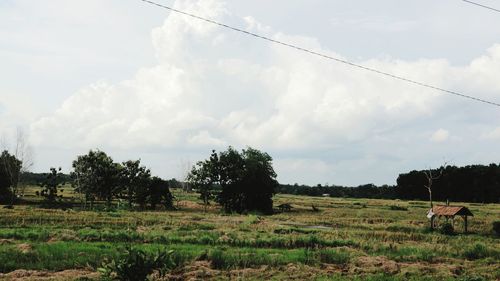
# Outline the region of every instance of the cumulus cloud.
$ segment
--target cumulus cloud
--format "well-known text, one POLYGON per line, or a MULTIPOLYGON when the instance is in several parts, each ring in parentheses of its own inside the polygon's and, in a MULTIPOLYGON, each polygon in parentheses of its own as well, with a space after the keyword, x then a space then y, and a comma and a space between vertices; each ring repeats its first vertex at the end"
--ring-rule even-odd
MULTIPOLYGON (((219 148, 228 145, 242 146, 250 145, 278 151, 324 151, 355 142, 362 142, 386 132, 414 124, 420 120, 434 118, 462 106, 465 102, 430 90, 355 69, 280 46, 257 40, 182 15, 170 14, 162 26, 152 30, 152 40, 158 60, 157 65, 138 70, 134 77, 116 84, 100 82, 81 89, 63 103, 55 113, 40 119, 31 125, 32 138, 38 145, 83 148, 105 145, 127 149, 146 147, 171 148, 219 148)), ((372 59, 358 63, 449 89, 461 87, 477 92, 486 98, 493 97, 500 88, 500 45, 495 45, 483 56, 464 66, 453 66, 444 59, 423 59, 415 61, 405 61, 394 59, 372 59)), ((250 17, 239 19, 226 10, 223 2, 215 0, 175 1, 175 8, 217 20, 236 22, 249 30, 337 57, 342 58, 341 54, 323 47, 317 39, 278 32, 250 17)), ((441 128, 430 137, 433 142, 443 142, 449 138, 449 132, 441 128)), ((310 162, 299 160, 281 161, 282 166, 302 167, 310 162)), ((330 166, 321 160, 313 160, 314 166, 322 172, 330 166)), ((394 135, 391 143, 404 142, 407 136, 394 135)), ((371 158, 366 163, 377 163, 371 158)))

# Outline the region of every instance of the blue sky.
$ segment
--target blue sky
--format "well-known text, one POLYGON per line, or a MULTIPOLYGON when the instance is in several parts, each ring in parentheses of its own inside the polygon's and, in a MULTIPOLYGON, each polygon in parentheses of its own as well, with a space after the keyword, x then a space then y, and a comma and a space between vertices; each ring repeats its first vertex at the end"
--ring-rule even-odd
MULTIPOLYGON (((398 173, 439 165, 446 161, 458 165, 499 162, 500 109, 475 103, 364 72, 180 16, 136 0, 38 1, 19 0, 0 3, 0 133, 12 145, 15 129, 20 126, 29 134, 35 155, 35 171, 44 171, 55 165, 69 171, 73 159, 92 148, 102 148, 118 161, 141 158, 157 175, 181 178, 189 165, 208 156, 211 149, 223 149, 229 145, 241 148, 250 145, 268 152, 273 156, 280 181, 288 183, 324 183, 354 185, 365 183, 394 184, 398 173)), ((157 0, 163 4, 170 5, 284 41, 445 88, 500 102, 500 28, 500 15, 457 0, 435 1, 333 1, 329 0, 285 1, 157 0)), ((484 4, 494 6, 497 1, 483 0, 484 4)))

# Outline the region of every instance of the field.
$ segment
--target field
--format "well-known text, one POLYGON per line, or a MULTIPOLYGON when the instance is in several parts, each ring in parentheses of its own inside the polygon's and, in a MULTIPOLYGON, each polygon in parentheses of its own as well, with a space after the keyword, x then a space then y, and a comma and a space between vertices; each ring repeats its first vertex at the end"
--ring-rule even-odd
POLYGON ((211 205, 205 213, 197 194, 173 190, 178 200, 176 211, 133 212, 125 210, 99 211, 44 209, 31 205, 16 206, 12 209, 0 208, 0 280, 69 280, 99 280, 97 270, 103 262, 115 259, 126 247, 131 246, 151 253, 170 250, 177 265, 164 280, 424 280, 500 280, 500 243, 492 231, 492 222, 500 217, 500 204, 464 204, 476 215, 469 221, 469 233, 463 235, 461 221, 457 219, 455 227, 457 235, 446 235, 428 230, 427 202, 311 197, 280 195, 275 196, 275 206, 286 202, 294 206, 291 211, 270 216, 223 214, 216 205, 211 205))

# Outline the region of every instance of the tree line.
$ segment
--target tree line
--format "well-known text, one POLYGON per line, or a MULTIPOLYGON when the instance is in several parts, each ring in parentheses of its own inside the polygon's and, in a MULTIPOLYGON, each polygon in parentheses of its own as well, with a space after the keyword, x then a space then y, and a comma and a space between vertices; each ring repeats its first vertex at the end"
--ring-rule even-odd
POLYGON ((241 151, 230 148, 220 152, 213 151, 209 157, 193 166, 183 183, 173 179, 167 181, 151 175, 151 171, 141 164, 140 160, 131 160, 120 163, 116 162, 104 152, 99 150, 92 150, 73 161, 71 174, 63 174, 60 169, 51 168, 49 173, 38 174, 23 171, 23 162, 14 155, 5 150, 0 155, 0 203, 14 204, 20 190, 21 179, 27 184, 40 186, 39 195, 44 197, 47 202, 54 203, 60 200, 59 191, 65 183, 71 183, 84 200, 84 206, 92 206, 98 201, 110 206, 115 201, 122 202, 128 206, 143 209, 154 209, 159 205, 172 209, 174 199, 169 188, 178 188, 188 185, 200 194, 201 199, 206 208, 211 202, 217 202, 226 212, 239 212, 258 211, 269 214, 273 209, 272 197, 276 193, 317 196, 386 199, 429 200, 429 194, 425 186, 428 180, 425 173, 429 172, 441 175, 432 183, 433 200, 442 201, 480 202, 489 203, 500 202, 500 165, 494 164, 486 165, 474 165, 462 167, 448 166, 433 170, 421 171, 416 170, 398 175, 396 186, 385 185, 379 186, 369 184, 352 187, 320 184, 313 186, 294 184, 279 184, 272 163, 272 157, 266 153, 250 147, 241 151))
MULTIPOLYGON (((62 203, 61 192, 64 186, 69 182, 84 200, 83 205, 91 208, 97 203, 104 202, 108 208, 117 202, 122 202, 130 208, 149 209, 155 209, 158 204, 168 208, 173 208, 173 197, 169 188, 179 188, 186 184, 173 179, 166 181, 158 177, 153 177, 150 170, 141 164, 139 160, 131 160, 120 163, 116 162, 104 152, 99 150, 90 150, 87 154, 78 156, 72 163, 72 172, 68 175, 62 173, 61 169, 51 168, 50 172, 41 174, 29 173, 24 173, 26 182, 38 185, 40 189, 37 194, 45 198, 45 203, 51 205, 62 203)), ((231 147, 226 150, 219 152, 213 151, 209 158, 194 165, 186 179, 189 185, 198 192, 206 208, 212 200, 221 205, 224 211, 241 213, 251 211, 259 211, 263 213, 273 213, 273 203, 272 198, 276 191, 278 184, 272 164, 272 159, 268 154, 252 148, 244 149, 240 152, 231 147)), ((4 200, 10 198, 12 187, 18 184, 17 179, 21 170, 22 162, 4 150, 0 163, 8 163, 0 168, 0 186, 0 195, 5 196, 4 200), (10 176, 11 172, 15 172, 15 176, 10 176)))
MULTIPOLYGON (((441 201, 451 200, 457 202, 469 202, 496 203, 500 202, 500 165, 494 164, 488 165, 473 165, 462 167, 448 166, 436 169, 430 171, 434 174, 439 174, 442 176, 433 181, 432 191, 434 200, 441 201)), ((408 173, 400 174, 397 179, 397 185, 387 185, 377 186, 373 184, 362 185, 355 187, 350 187, 334 185, 323 185, 319 184, 315 186, 292 184, 294 185, 284 184, 280 185, 278 189, 278 193, 314 196, 324 196, 358 198, 389 199, 418 200, 429 200, 429 192, 424 186, 429 182, 425 174, 426 170, 415 170, 408 173)))
POLYGON ((103 202, 110 208, 114 200, 122 201, 131 208, 136 206, 142 209, 154 209, 159 205, 169 208, 173 208, 173 197, 169 189, 169 183, 177 184, 175 181, 167 181, 151 175, 151 171, 140 163, 140 160, 131 160, 120 163, 116 162, 104 152, 99 150, 90 150, 88 154, 78 156, 72 163, 73 171, 68 175, 62 173, 61 168, 51 168, 48 173, 37 174, 28 172, 22 173, 22 161, 18 159, 7 151, 3 151, 0 157, 0 202, 14 204, 19 195, 16 191, 20 179, 24 179, 26 183, 38 185, 41 189, 35 193, 44 198, 46 204, 54 206, 63 203, 61 193, 65 184, 69 183, 74 187, 74 191, 82 195, 84 202, 84 206, 92 208, 97 201, 103 202), (25 176, 20 177, 20 173, 25 176))
MULTIPOLYGON (((432 192, 433 199, 439 201, 451 200, 457 202, 467 202, 496 203, 500 202, 500 165, 494 164, 488 165, 471 165, 462 167, 450 166, 442 167, 442 174, 441 169, 430 170, 435 174, 441 174, 439 178, 433 181, 432 192)), ((397 181, 397 185, 394 187, 397 198, 402 199, 410 199, 427 200, 429 196, 427 189, 423 188, 428 180, 425 175, 424 171, 412 171, 398 176, 397 181)))

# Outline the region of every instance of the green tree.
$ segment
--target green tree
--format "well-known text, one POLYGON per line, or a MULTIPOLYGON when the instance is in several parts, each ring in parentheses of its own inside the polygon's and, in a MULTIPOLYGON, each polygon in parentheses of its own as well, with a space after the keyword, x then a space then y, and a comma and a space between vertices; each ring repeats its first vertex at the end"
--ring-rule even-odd
POLYGON ((122 163, 122 167, 120 175, 120 179, 122 184, 122 188, 127 194, 127 198, 129 207, 132 207, 132 203, 135 202, 139 204, 143 209, 146 203, 148 190, 150 184, 151 174, 150 170, 145 167, 140 165, 140 160, 132 161, 130 160, 122 163))
POLYGON ((190 185, 196 189, 200 193, 200 197, 203 201, 205 212, 208 205, 213 196, 214 187, 218 180, 217 166, 218 162, 218 157, 217 152, 213 151, 209 159, 204 161, 200 161, 194 166, 192 168, 191 172, 188 174, 187 179, 190 185))
POLYGON ((15 204, 15 188, 17 187, 20 173, 22 165, 22 162, 5 150, 1 153, 0 158, 0 202, 7 202, 11 204, 15 204))
POLYGON ((149 203, 152 210, 156 209, 156 206, 160 204, 164 206, 167 209, 173 209, 173 200, 174 198, 169 189, 169 183, 166 181, 158 177, 153 177, 150 181, 148 188, 148 193, 147 200, 149 203))
POLYGON ((54 168, 50 168, 50 173, 46 174, 45 178, 40 185, 42 189, 40 195, 44 197, 49 204, 53 204, 55 203, 58 196, 57 194, 59 190, 58 189, 64 184, 63 179, 63 175, 61 171, 61 170, 60 166, 58 169, 54 168))
POLYGON ((213 151, 209 159, 197 163, 190 174, 189 178, 194 187, 199 188, 202 198, 206 198, 206 193, 219 187, 221 191, 217 198, 218 203, 220 203, 226 212, 233 212, 260 211, 266 213, 272 213, 272 197, 276 192, 278 185, 275 172, 272 165, 272 159, 268 154, 252 148, 244 149, 241 153, 230 146, 227 150, 219 153, 213 151))
POLYGON ((73 170, 72 175, 77 191, 85 195, 85 202, 90 201, 91 205, 96 199, 106 201, 108 207, 110 207, 113 199, 121 190, 120 177, 120 173, 122 168, 120 164, 113 162, 112 158, 108 156, 105 152, 97 150, 96 151, 90 150, 88 154, 79 156, 77 158, 73 163, 73 170))

